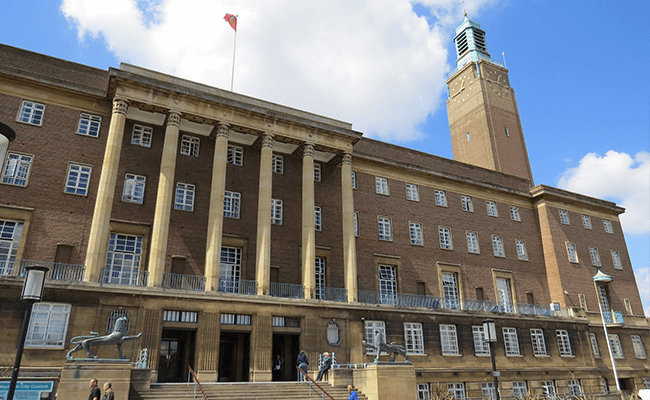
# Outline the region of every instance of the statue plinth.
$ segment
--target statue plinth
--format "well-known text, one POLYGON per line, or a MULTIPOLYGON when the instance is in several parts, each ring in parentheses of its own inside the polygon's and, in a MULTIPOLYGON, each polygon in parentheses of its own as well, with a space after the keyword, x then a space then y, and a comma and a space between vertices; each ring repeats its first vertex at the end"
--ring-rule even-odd
POLYGON ((132 366, 130 360, 112 359, 74 359, 65 362, 61 373, 61 377, 58 389, 58 399, 70 399, 81 398, 80 394, 89 392, 89 381, 95 377, 98 381, 98 386, 101 388, 105 382, 111 381, 113 389, 116 393, 116 398, 128 398, 131 381, 131 370, 132 366))
POLYGON ((412 362, 385 362, 379 361, 369 364, 365 368, 353 370, 353 377, 354 385, 358 388, 367 396, 369 400, 390 400, 413 399, 417 398, 417 391, 415 370, 412 362))

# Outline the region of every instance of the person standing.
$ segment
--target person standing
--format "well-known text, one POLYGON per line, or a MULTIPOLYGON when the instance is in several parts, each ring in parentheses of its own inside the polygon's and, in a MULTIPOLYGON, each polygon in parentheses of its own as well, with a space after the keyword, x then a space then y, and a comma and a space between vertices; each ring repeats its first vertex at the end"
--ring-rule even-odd
POLYGON ((272 379, 274 381, 280 381, 281 379, 281 373, 282 363, 281 356, 278 354, 275 359, 273 364, 272 379))
POLYGON ((358 400, 358 397, 356 392, 353 386, 352 385, 348 385, 347 387, 349 394, 350 392, 349 399, 350 400, 358 400))
POLYGON ((103 395, 102 400, 115 400, 114 393, 112 389, 112 383, 109 381, 103 385, 104 393, 104 397, 103 395))
POLYGON ((101 391, 97 385, 98 382, 96 378, 94 378, 89 381, 90 392, 88 398, 88 400, 101 400, 101 391))
POLYGON ((308 363, 308 358, 304 350, 301 350, 297 358, 297 364, 301 371, 300 373, 299 371, 299 381, 303 381, 306 380, 305 376, 307 373, 308 367, 309 361, 308 363))
POLYGON ((324 352, 323 354, 325 358, 324 359, 318 373, 316 381, 320 381, 322 378, 324 373, 330 369, 331 368, 332 360, 328 352, 324 352))

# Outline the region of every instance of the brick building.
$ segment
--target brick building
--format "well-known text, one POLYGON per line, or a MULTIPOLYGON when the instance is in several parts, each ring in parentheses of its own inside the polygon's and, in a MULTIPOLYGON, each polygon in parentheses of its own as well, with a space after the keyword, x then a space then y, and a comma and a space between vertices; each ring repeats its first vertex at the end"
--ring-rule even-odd
MULTIPOLYGON (((38 263, 51 268, 42 302, 35 305, 23 359, 24 374, 56 379, 74 336, 109 331, 117 316, 128 315, 131 333, 143 332, 142 340, 124 345, 128 357, 136 358, 141 347, 149 350, 148 365, 158 383, 184 381, 189 363, 202 381, 270 381, 272 360, 279 354, 286 364, 276 379, 295 380, 294 359, 305 348, 314 368, 319 352, 335 352, 337 364, 371 363, 375 355, 360 342, 374 340, 373 330, 385 331, 387 341, 404 345, 416 370, 419 395, 424 399, 431 384, 444 383, 458 397, 480 397, 493 393, 491 365, 481 324, 493 317, 500 332, 495 351, 504 397, 540 390, 550 393, 600 392, 617 388, 610 359, 615 359, 622 390, 650 387, 649 332, 618 216, 625 211, 613 203, 533 183, 521 123, 507 69, 489 56, 481 26, 467 18, 457 31, 458 69, 450 74, 448 108, 455 161, 362 137, 350 124, 126 64, 104 71, 7 46, 0 46, 0 120, 15 129, 17 138, 9 144, 0 179, 0 336, 0 361, 11 366, 21 314, 22 267, 38 263), (602 326, 600 308, 609 333, 609 346, 602 326)), ((112 349, 100 349, 100 355, 112 356, 112 349)))

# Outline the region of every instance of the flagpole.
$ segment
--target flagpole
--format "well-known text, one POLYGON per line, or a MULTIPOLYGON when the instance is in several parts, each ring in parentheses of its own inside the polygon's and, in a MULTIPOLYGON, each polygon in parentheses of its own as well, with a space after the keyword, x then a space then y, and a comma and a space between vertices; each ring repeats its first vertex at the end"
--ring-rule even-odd
POLYGON ((234 44, 233 55, 233 60, 231 76, 231 92, 233 91, 234 75, 235 61, 236 47, 236 43, 237 31, 235 30, 234 44))

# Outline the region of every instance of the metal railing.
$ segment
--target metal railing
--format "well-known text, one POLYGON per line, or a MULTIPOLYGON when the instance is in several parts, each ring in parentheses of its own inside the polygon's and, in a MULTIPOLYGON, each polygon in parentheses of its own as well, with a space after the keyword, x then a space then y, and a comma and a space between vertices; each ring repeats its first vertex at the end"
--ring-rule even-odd
POLYGON ((516 310, 518 314, 531 315, 545 316, 550 317, 570 317, 572 314, 570 308, 558 308, 554 309, 548 306, 539 305, 535 304, 528 304, 516 303, 516 310))
POLYGON ((132 286, 147 286, 149 272, 140 270, 132 270, 103 267, 101 271, 101 284, 107 284, 112 285, 112 284, 132 286))
POLYGON ((306 373, 305 373, 301 370, 300 370, 299 366, 295 366, 298 370, 298 374, 302 374, 304 377, 308 379, 309 383, 309 390, 310 390, 309 394, 311 397, 311 389, 312 391, 311 385, 314 384, 321 391, 322 395, 322 399, 324 399, 326 395, 327 397, 332 400, 336 400, 312 378, 306 373))
POLYGON ((208 398, 201 384, 191 366, 188 363, 188 370, 192 377, 193 377, 195 384, 195 397, 196 395, 196 389, 197 385, 201 392, 203 400, 208 400, 208 398))
POLYGON ((485 312, 503 312, 504 307, 501 306, 496 303, 497 302, 484 300, 474 299, 463 299, 462 304, 462 310, 485 312))
POLYGON ((223 278, 219 278, 219 282, 218 284, 217 291, 223 293, 229 293, 245 295, 257 295, 258 286, 256 281, 245 280, 237 279, 223 278))
POLYGON ((347 290, 344 288, 322 287, 319 291, 317 288, 316 299, 321 300, 325 300, 343 302, 348 302, 347 290))
POLYGON ((602 313, 602 317, 604 320, 606 324, 624 324, 624 318, 622 312, 608 311, 602 313))
POLYGON ((28 266, 43 266, 48 268, 49 270, 46 275, 46 279, 58 281, 81 282, 83 278, 85 267, 84 265, 62 263, 58 262, 45 261, 25 260, 24 259, 20 261, 20 267, 19 276, 24 278, 27 265, 28 266))
POLYGON ((206 277, 204 276, 192 275, 169 273, 163 273, 162 287, 168 289, 190 290, 193 291, 205 291, 206 277))
POLYGON ((273 297, 294 298, 304 298, 304 287, 301 285, 282 283, 271 282, 269 294, 273 297))

